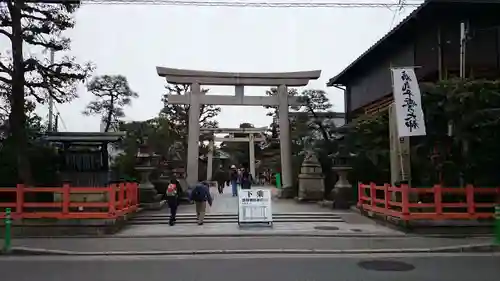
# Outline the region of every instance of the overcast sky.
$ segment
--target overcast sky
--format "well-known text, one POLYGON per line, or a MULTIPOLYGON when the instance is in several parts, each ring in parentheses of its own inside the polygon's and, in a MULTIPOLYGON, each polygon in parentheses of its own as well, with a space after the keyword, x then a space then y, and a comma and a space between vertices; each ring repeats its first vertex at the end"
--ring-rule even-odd
MULTIPOLYGON (((205 70, 247 72, 278 72, 322 69, 321 79, 310 83, 307 87, 326 90, 336 111, 343 111, 343 94, 339 91, 325 86, 327 80, 337 74, 386 33, 409 13, 412 8, 406 8, 393 20, 393 11, 387 8, 353 8, 307 9, 285 8, 278 9, 262 8, 186 7, 143 5, 85 5, 76 13, 77 25, 70 33, 72 40, 72 53, 82 61, 93 61, 97 67, 96 74, 121 74, 126 76, 133 90, 140 94, 126 110, 127 120, 143 120, 156 116, 162 106, 160 100, 164 90, 165 81, 156 75, 155 66, 205 70)), ((82 117, 81 112, 92 97, 81 86, 80 98, 69 104, 57 105, 63 120, 60 131, 99 131, 99 117, 82 117)), ((256 126, 267 126, 271 121, 262 107, 224 107, 218 119, 221 127, 235 127, 244 122, 252 123, 256 126)), ((211 93, 230 94, 233 90, 228 87, 213 87, 211 93)), ((264 95, 265 88, 251 88, 245 93, 251 95, 264 95)), ((46 107, 40 107, 39 112, 45 115, 47 111, 46 107)))

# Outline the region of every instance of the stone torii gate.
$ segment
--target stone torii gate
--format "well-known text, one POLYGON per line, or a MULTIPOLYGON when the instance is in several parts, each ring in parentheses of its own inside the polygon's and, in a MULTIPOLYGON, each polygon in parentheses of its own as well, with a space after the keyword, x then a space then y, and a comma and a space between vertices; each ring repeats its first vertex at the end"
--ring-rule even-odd
POLYGON ((298 98, 288 96, 287 86, 298 87, 307 85, 310 80, 320 78, 321 70, 278 73, 243 73, 221 72, 191 70, 157 67, 157 72, 160 77, 164 77, 169 84, 191 84, 191 92, 185 95, 177 95, 168 97, 168 102, 172 104, 185 104, 190 105, 189 118, 187 163, 187 184, 194 185, 198 179, 199 137, 200 133, 199 120, 201 104, 213 105, 278 106, 280 135, 280 147, 282 182, 285 190, 293 185, 292 175, 291 144, 288 114, 290 105, 300 105, 298 98), (278 92, 276 96, 244 96, 244 86, 278 87, 278 92), (235 95, 230 96, 222 95, 206 95, 201 92, 201 85, 216 86, 235 86, 235 95))
POLYGON ((261 128, 201 128, 201 133, 211 132, 214 136, 209 142, 209 151, 207 157, 207 180, 211 180, 213 171, 213 160, 214 142, 249 142, 249 164, 250 172, 252 176, 256 177, 255 170, 255 142, 265 141, 265 139, 262 135, 268 130, 265 127, 261 128), (215 138, 215 134, 229 134, 229 138, 224 138, 216 137, 215 138), (234 137, 234 134, 247 134, 249 137, 234 137), (255 137, 256 134, 260 134, 260 137, 255 137))

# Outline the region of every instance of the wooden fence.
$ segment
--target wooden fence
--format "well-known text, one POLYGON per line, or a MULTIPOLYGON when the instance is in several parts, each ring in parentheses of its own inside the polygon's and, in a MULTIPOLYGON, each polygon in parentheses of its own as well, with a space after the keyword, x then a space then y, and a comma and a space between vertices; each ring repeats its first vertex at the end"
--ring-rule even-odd
POLYGON ((114 219, 136 211, 138 207, 138 183, 120 183, 118 184, 111 184, 106 187, 72 187, 68 184, 65 184, 61 187, 29 187, 19 184, 14 188, 0 188, 0 197, 3 198, 13 197, 12 202, 0 202, 0 218, 5 217, 5 208, 11 208, 12 219, 39 219, 43 218, 62 219, 114 219), (30 202, 29 195, 38 193, 51 193, 53 198, 53 202, 30 202), (103 199, 90 202, 85 200, 87 196, 97 196, 103 199))
POLYGON ((386 184, 382 186, 378 186, 374 183, 366 184, 358 183, 358 201, 357 205, 360 210, 373 212, 379 214, 399 218, 405 221, 418 220, 446 220, 459 219, 463 220, 490 219, 494 219, 494 206, 500 203, 500 188, 496 188, 475 187, 472 185, 468 185, 464 188, 454 188, 444 187, 437 185, 431 188, 414 188, 404 185, 397 187, 386 184))

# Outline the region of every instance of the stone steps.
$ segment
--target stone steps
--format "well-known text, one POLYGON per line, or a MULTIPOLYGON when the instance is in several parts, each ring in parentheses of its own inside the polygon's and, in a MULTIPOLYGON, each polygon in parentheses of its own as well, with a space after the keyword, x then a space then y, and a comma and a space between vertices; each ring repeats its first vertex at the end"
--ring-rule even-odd
MULTIPOLYGON (((337 222, 344 222, 344 220, 338 215, 331 213, 290 213, 286 214, 273 214, 273 221, 279 223, 289 223, 312 222, 328 223, 337 222)), ((168 224, 169 214, 165 213, 166 214, 142 214, 130 220, 127 224, 134 225, 168 224)), ((238 214, 225 214, 206 214, 204 221, 206 223, 238 223, 238 214)), ((177 215, 177 223, 180 224, 196 223, 196 215, 194 214, 182 213, 177 215)))
MULTIPOLYGON (((313 222, 325 223, 340 222, 345 222, 339 215, 331 213, 286 213, 282 214, 273 214, 273 222, 290 223, 313 222)), ((133 225, 167 224, 170 217, 166 211, 164 214, 141 214, 129 221, 128 224, 133 225)), ((204 223, 238 223, 238 214, 220 213, 205 214, 204 223)), ((196 215, 193 213, 182 213, 177 215, 177 224, 187 224, 196 223, 196 215)))

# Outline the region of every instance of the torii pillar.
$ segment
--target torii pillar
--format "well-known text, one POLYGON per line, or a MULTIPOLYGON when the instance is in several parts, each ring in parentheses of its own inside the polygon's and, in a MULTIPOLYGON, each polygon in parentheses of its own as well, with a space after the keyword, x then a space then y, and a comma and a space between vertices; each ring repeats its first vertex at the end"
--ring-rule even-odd
POLYGON ((172 104, 190 104, 188 137, 187 182, 189 186, 196 183, 198 179, 199 136, 200 132, 199 122, 200 104, 215 105, 278 106, 279 116, 281 159, 282 180, 285 196, 289 196, 293 184, 292 173, 290 129, 288 116, 289 106, 300 105, 297 97, 288 97, 287 86, 297 87, 306 86, 310 80, 319 79, 321 70, 296 72, 274 73, 239 73, 187 70, 171 68, 157 67, 158 75, 166 78, 167 82, 173 84, 191 84, 191 93, 181 96, 177 95, 168 97, 168 102, 172 104), (244 96, 244 86, 255 86, 278 87, 278 96, 244 96), (201 91, 200 85, 223 86, 235 86, 235 95, 231 96, 221 95, 204 95, 201 91))

